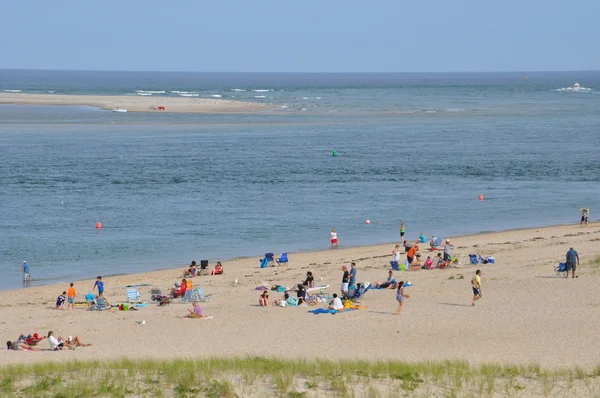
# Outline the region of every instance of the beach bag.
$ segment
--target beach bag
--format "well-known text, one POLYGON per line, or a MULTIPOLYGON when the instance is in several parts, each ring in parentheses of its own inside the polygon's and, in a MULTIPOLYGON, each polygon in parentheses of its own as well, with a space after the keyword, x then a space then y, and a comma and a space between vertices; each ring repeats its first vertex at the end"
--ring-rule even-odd
POLYGON ((344 306, 344 308, 351 308, 353 304, 351 300, 347 299, 348 300, 345 300, 343 304, 344 306))

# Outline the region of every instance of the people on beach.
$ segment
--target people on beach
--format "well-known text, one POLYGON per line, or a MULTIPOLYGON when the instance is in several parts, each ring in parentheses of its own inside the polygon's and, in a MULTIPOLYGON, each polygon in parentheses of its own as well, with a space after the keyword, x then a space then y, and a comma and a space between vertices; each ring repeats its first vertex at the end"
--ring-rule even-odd
POLYGON ((269 295, 267 291, 265 289, 259 298, 259 305, 263 307, 268 307, 269 305, 269 295))
POLYGON ((589 211, 591 210, 587 206, 581 209, 580 208, 581 213, 581 217, 580 226, 584 224, 584 222, 587 227, 588 223, 589 211))
POLYGON ((56 305, 55 308, 58 309, 64 309, 64 304, 66 300, 67 291, 63 291, 62 294, 57 297, 56 305))
POLYGON ((348 289, 355 289, 356 287, 356 274, 357 276, 356 264, 355 262, 351 262, 351 268, 349 272, 349 284, 348 289))
POLYGON ((338 247, 339 245, 338 241, 337 232, 335 228, 331 230, 330 237, 331 247, 338 247))
POLYGON ((433 258, 432 260, 431 256, 427 256, 427 258, 423 266, 424 269, 432 269, 433 267, 433 258))
POLYGON ((565 278, 567 278, 570 270, 572 274, 572 278, 576 278, 575 273, 577 265, 579 265, 580 262, 578 252, 573 249, 573 247, 572 246, 566 254, 566 268, 567 270, 565 274, 565 278))
POLYGON ((93 292, 97 287, 98 293, 98 297, 103 297, 104 289, 104 283, 101 276, 97 276, 97 280, 96 280, 92 290, 93 292))
POLYGON ((89 293, 84 296, 87 305, 89 310, 93 305, 97 304, 96 303, 96 300, 97 296, 93 293, 89 293))
POLYGON ((23 278, 23 282, 26 282, 31 281, 30 265, 29 265, 27 261, 24 261, 22 265, 23 278))
POLYGON ((185 278, 183 278, 181 283, 175 283, 171 290, 171 297, 174 298, 180 297, 184 296, 186 291, 187 291, 187 282, 185 278))
POLYGON ((217 262, 217 263, 213 270, 211 270, 210 275, 219 275, 223 274, 223 267, 221 263, 222 262, 217 262))
POLYGON ((305 288, 310 288, 314 287, 314 277, 311 271, 307 271, 306 276, 304 283, 305 288))
POLYGON ((413 261, 414 261, 416 253, 417 253, 419 249, 418 245, 413 245, 407 253, 407 259, 410 265, 413 261))
POLYGON ((405 229, 405 224, 403 223, 402 222, 399 228, 400 234, 400 243, 402 244, 404 243, 405 229))
POLYGON ((71 309, 72 311, 74 308, 74 306, 76 294, 76 290, 74 286, 74 283, 70 283, 69 288, 67 292, 67 302, 68 302, 67 306, 67 310, 71 309))
POLYGON ((338 296, 338 295, 334 293, 333 295, 333 299, 330 302, 328 308, 331 310, 335 310, 337 311, 345 309, 341 300, 338 296))
POLYGON ((343 274, 341 286, 341 290, 342 294, 347 294, 348 292, 349 286, 349 282, 350 274, 346 265, 344 265, 343 267, 342 265, 343 274))
POLYGON ((473 277, 471 281, 473 293, 472 306, 475 306, 475 302, 480 299, 482 298, 481 285, 481 270, 477 270, 474 277, 473 277))
POLYGON ((53 331, 49 331, 47 336, 51 351, 56 351, 61 350, 66 347, 70 349, 74 349, 77 347, 81 347, 90 346, 93 344, 86 344, 81 341, 78 336, 73 337, 69 336, 67 340, 66 340, 61 337, 56 338, 53 331))
POLYGON ((404 291, 404 281, 400 281, 399 283, 398 281, 397 287, 396 300, 397 300, 399 304, 397 309, 394 314, 399 316, 402 310, 405 298, 409 298, 409 294, 408 296, 404 291))
POLYGON ((443 268, 444 262, 443 258, 442 257, 442 253, 437 253, 437 255, 435 267, 438 268, 443 268))
POLYGON ((418 238, 418 241, 421 243, 427 243, 427 238, 424 233, 425 232, 421 232, 418 238))
POLYGON ((32 345, 28 345, 23 341, 19 339, 18 340, 12 341, 8 341, 6 342, 7 348, 7 350, 11 350, 22 351, 26 350, 35 351, 40 351, 40 349, 32 345))
POLYGON ((397 284, 397 283, 393 275, 392 269, 388 272, 388 276, 385 282, 381 282, 379 281, 375 283, 375 287, 381 289, 392 288, 396 288, 397 284))
POLYGON ((451 261, 451 250, 454 246, 451 244, 450 239, 446 239, 446 242, 444 246, 444 253, 443 257, 444 261, 451 261))
POLYGON ((298 284, 297 287, 297 298, 299 299, 303 299, 301 300, 306 301, 307 292, 306 291, 303 284, 298 284))
POLYGON ((400 245, 398 243, 395 247, 392 252, 393 256, 393 261, 398 262, 399 264, 400 260, 401 253, 400 249, 400 245))

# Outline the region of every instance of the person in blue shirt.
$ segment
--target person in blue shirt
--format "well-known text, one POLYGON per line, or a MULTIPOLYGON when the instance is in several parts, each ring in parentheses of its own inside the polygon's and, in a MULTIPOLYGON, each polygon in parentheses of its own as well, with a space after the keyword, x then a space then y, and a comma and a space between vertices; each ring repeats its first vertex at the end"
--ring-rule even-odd
POLYGON ((357 273, 356 266, 355 262, 352 262, 351 265, 350 275, 349 282, 349 289, 355 289, 356 287, 356 277, 357 273))
POLYGON ((98 296, 101 297, 103 296, 104 288, 104 283, 101 276, 98 276, 92 291, 94 291, 97 287, 98 291, 98 296))
POLYGON ((566 254, 566 265, 567 271, 565 275, 566 279, 568 276, 570 270, 572 273, 572 278, 576 278, 575 273, 577 265, 579 265, 580 262, 579 257, 577 251, 576 251, 571 247, 567 253, 566 254))
POLYGON ((419 236, 419 238, 418 238, 421 243, 427 243, 427 238, 424 234, 424 232, 421 232, 419 236))
POLYGON ((23 276, 23 280, 24 282, 29 281, 31 280, 30 267, 30 265, 26 262, 28 261, 24 261, 22 266, 23 276))

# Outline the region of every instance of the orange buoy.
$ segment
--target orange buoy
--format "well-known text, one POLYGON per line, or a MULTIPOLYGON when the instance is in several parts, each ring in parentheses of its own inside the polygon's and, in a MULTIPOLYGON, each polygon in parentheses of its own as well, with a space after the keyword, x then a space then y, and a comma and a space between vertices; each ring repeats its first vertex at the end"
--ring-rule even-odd
POLYGON ((480 194, 479 196, 479 200, 482 201, 484 200, 484 195, 480 194))
POLYGON ((102 224, 101 222, 97 222, 96 225, 96 229, 100 229, 102 228, 102 224))

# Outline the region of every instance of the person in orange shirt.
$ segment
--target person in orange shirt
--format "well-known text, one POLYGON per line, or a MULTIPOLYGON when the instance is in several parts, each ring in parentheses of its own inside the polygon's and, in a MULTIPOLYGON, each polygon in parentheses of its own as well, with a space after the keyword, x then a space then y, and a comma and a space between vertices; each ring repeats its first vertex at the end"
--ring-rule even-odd
POLYGON ((418 245, 414 245, 408 252, 407 255, 407 259, 409 263, 409 264, 413 262, 415 256, 418 251, 419 250, 418 245))
POLYGON ((68 302, 67 309, 68 311, 69 307, 73 310, 74 309, 74 305, 76 293, 76 291, 74 287, 74 283, 70 283, 70 286, 67 292, 67 298, 68 302))

